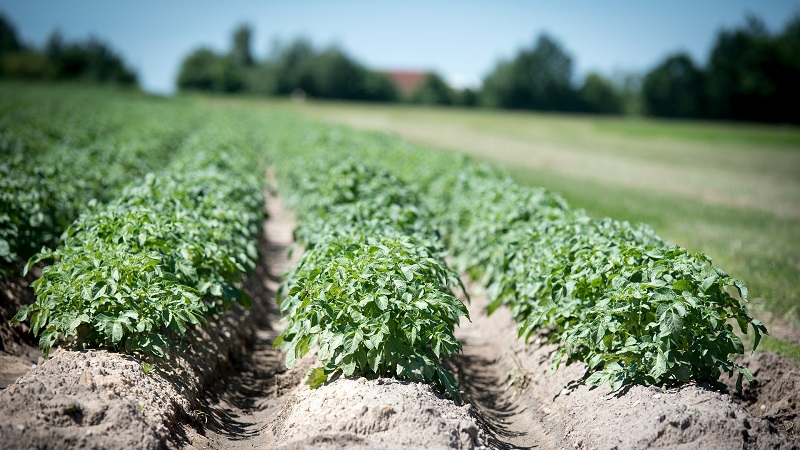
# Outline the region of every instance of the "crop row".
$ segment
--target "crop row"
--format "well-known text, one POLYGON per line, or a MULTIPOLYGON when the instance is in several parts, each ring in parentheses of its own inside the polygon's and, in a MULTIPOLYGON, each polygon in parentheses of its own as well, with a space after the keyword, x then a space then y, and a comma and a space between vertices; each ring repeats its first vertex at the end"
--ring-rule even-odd
POLYGON ((549 340, 561 346, 552 359, 555 370, 562 361, 582 361, 588 364, 587 383, 598 385, 610 383, 613 389, 629 383, 665 385, 693 380, 716 382, 722 371, 753 381, 749 371, 730 360, 730 354, 743 354, 744 346, 729 322, 737 323, 742 333, 754 330, 754 348, 765 329, 761 323, 748 315, 741 301, 730 294, 731 287, 746 302, 748 293, 745 284, 711 265, 711 258, 664 242, 649 227, 606 219, 592 220, 581 211, 571 210, 561 198, 541 189, 520 186, 490 172, 473 171, 460 174, 451 191, 438 193, 448 206, 440 209, 449 248, 456 254, 456 267, 482 279, 494 308, 502 304, 509 306, 519 326, 519 335, 527 340, 534 334, 546 330, 549 340))
POLYGON ((85 98, 65 89, 66 95, 57 97, 50 93, 50 101, 41 101, 40 94, 32 90, 14 90, 3 84, 0 91, 6 97, 0 107, 0 244, 0 275, 7 276, 17 269, 19 263, 26 260, 45 245, 55 246, 60 235, 85 208, 90 199, 105 203, 118 194, 123 186, 149 172, 164 166, 188 132, 191 114, 177 109, 164 110, 148 103, 134 100, 105 103, 95 95, 85 98))
POLYGON ((106 204, 92 203, 67 230, 57 249, 44 249, 28 262, 28 266, 43 260, 54 261, 33 284, 37 301, 16 314, 15 322, 30 318, 32 331, 40 336, 40 347, 45 355, 59 338, 66 339, 78 347, 89 346, 157 356, 162 355, 170 337, 183 335, 188 325, 204 323, 208 316, 228 308, 235 302, 247 305, 249 301, 238 287, 244 275, 253 269, 257 258, 257 242, 263 211, 260 176, 252 173, 254 161, 236 129, 208 126, 190 137, 166 169, 125 187, 120 195, 106 204))
POLYGON ((305 158, 288 158, 281 163, 281 187, 301 223, 295 234, 298 241, 305 249, 297 266, 286 274, 282 284, 280 308, 287 318, 288 325, 275 344, 287 352, 286 363, 289 368, 313 347, 318 346, 317 356, 323 367, 312 371, 309 382, 316 387, 338 371, 347 376, 389 376, 405 380, 431 383, 460 401, 457 381, 442 365, 441 360, 462 349, 452 332, 461 317, 469 317, 466 308, 450 289, 461 286, 457 274, 446 266, 441 253, 442 245, 416 195, 401 181, 384 170, 349 159, 305 158))
MULTIPOLYGON (((554 370, 563 362, 584 361, 587 365, 586 381, 591 384, 671 384, 693 379, 716 382, 722 371, 750 379, 750 373, 730 359, 745 350, 731 323, 754 333, 754 349, 765 327, 746 312, 747 286, 711 265, 711 258, 665 243, 648 227, 586 216, 553 193, 515 183, 504 173, 463 157, 412 147, 393 138, 326 127, 277 116, 262 124, 237 119, 206 126, 186 137, 191 118, 168 108, 148 121, 134 107, 132 118, 144 125, 132 127, 117 118, 99 126, 92 114, 85 131, 67 131, 68 113, 39 137, 27 127, 1 129, 10 164, 5 169, 1 219, 0 256, 12 263, 42 243, 53 246, 63 227, 78 215, 55 250, 44 249, 28 262, 54 261, 34 284, 37 302, 19 312, 17 321, 29 317, 45 354, 60 337, 82 344, 159 356, 168 338, 237 302, 246 303, 237 285, 253 265, 261 212, 259 166, 253 138, 256 133, 280 170, 281 188, 302 222, 294 235, 305 250, 299 263, 283 280, 281 307, 289 323, 276 344, 287 351, 287 366, 316 346, 322 367, 311 375, 315 385, 337 373, 382 376, 432 383, 458 397, 456 380, 443 368, 442 359, 461 349, 452 329, 468 311, 451 291, 460 285, 457 274, 443 262, 447 253, 456 269, 484 282, 493 307, 509 306, 525 339, 540 333, 558 346, 553 359, 554 370), (48 175, 54 160, 69 168, 59 177, 48 175), (76 195, 76 205, 59 212, 69 201, 59 195, 76 195), (40 168, 23 157, 28 149, 40 168)), ((1 124, 29 120, 7 112, 0 114, 1 124)))
POLYGON ((581 211, 571 209, 561 197, 543 189, 519 185, 501 171, 459 156, 417 148, 389 137, 287 121, 280 145, 294 153, 328 153, 330 158, 354 157, 385 168, 407 183, 417 193, 443 238, 455 269, 466 272, 486 285, 493 309, 502 304, 509 306, 518 324, 520 336, 527 339, 540 332, 559 347, 553 357, 553 371, 563 362, 582 361, 588 365, 585 381, 593 385, 609 384, 615 389, 629 383, 666 385, 691 380, 717 382, 722 372, 752 380, 750 372, 733 361, 731 356, 745 351, 732 323, 743 333, 754 332, 754 350, 766 328, 748 314, 743 304, 749 295, 745 284, 712 265, 710 258, 664 242, 649 227, 606 219, 591 219, 581 211))

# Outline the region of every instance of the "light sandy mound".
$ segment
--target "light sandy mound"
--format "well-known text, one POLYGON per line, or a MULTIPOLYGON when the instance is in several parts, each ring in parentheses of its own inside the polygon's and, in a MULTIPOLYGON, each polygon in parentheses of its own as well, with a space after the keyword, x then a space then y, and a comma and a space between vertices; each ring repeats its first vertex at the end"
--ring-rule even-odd
POLYGON ((3 418, 0 428, 0 439, 10 448, 159 448, 168 432, 166 425, 182 410, 188 410, 188 404, 172 385, 157 377, 147 375, 142 371, 140 363, 120 355, 102 351, 78 352, 62 351, 11 385, 0 397, 0 414, 3 418))
MULTIPOLYGON (((190 329, 168 352, 167 357, 157 361, 155 370, 148 375, 143 371, 141 362, 131 357, 102 350, 80 352, 57 350, 52 357, 24 375, 0 393, 0 448, 18 449, 37 448, 129 448, 152 449, 173 446, 187 438, 177 425, 179 421, 191 423, 200 420, 194 407, 204 388, 230 369, 231 360, 239 357, 254 338, 256 325, 265 323, 269 314, 265 300, 272 297, 266 285, 266 261, 263 257, 256 271, 243 287, 253 300, 253 308, 247 311, 236 305, 220 317, 209 319, 209 327, 190 329)), ((262 240, 262 252, 266 254, 266 241, 262 240)))
POLYGON ((463 449, 484 448, 484 437, 470 410, 470 406, 457 406, 451 401, 439 397, 431 386, 388 379, 368 380, 361 378, 356 380, 348 379, 339 379, 315 390, 302 386, 298 388, 294 398, 287 403, 273 429, 281 449, 317 448, 326 449, 398 449, 402 448, 449 449, 463 449))
MULTIPOLYGON (((579 384, 586 367, 581 363, 563 366, 554 374, 550 369, 550 356, 555 349, 554 345, 541 344, 541 337, 526 345, 516 338, 516 327, 507 308, 500 308, 490 316, 485 315, 488 302, 484 294, 475 293, 469 306, 472 323, 462 323, 457 335, 464 345, 465 354, 456 360, 462 381, 466 378, 468 398, 481 411, 499 440, 508 440, 511 445, 530 444, 545 448, 615 449, 669 448, 674 449, 745 449, 800 448, 799 438, 750 413, 729 394, 696 384, 688 384, 679 388, 665 390, 655 387, 632 386, 612 394, 607 386, 592 388, 579 384), (482 379, 486 374, 479 371, 479 366, 492 367, 496 378, 482 379)), ((783 392, 796 401, 800 396, 798 392, 783 392)), ((768 381, 764 374, 756 373, 763 383, 768 381)))

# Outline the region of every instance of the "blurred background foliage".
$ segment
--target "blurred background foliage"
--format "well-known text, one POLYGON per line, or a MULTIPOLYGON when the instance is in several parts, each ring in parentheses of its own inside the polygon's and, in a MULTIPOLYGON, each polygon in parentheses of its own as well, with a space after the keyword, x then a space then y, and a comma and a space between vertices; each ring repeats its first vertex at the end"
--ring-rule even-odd
POLYGON ((301 95, 322 98, 373 101, 394 101, 398 99, 398 93, 392 81, 385 75, 369 70, 336 47, 318 50, 307 40, 300 38, 285 45, 276 41, 271 56, 259 62, 252 56, 251 45, 252 29, 246 25, 242 25, 233 32, 231 49, 226 53, 217 53, 207 48, 199 48, 191 52, 181 63, 177 80, 178 89, 185 91, 208 91, 225 93, 244 92, 266 95, 301 95))
MULTIPOLYGON (((771 33, 760 19, 754 16, 747 17, 739 27, 719 30, 706 62, 700 64, 683 52, 672 53, 645 73, 618 74, 612 77, 593 72, 581 78, 575 77, 573 57, 558 40, 547 34, 539 35, 529 47, 519 49, 514 57, 499 61, 485 77, 481 86, 454 88, 440 75, 432 72, 421 73, 412 90, 402 89, 390 75, 367 68, 336 46, 319 49, 306 39, 299 38, 286 42, 276 41, 270 54, 260 59, 252 53, 253 28, 243 23, 232 32, 230 48, 225 53, 202 47, 190 51, 181 62, 176 84, 179 90, 385 102, 404 102, 428 105, 445 105, 592 114, 641 115, 657 117, 787 123, 800 123, 800 49, 800 15, 794 15, 779 33, 771 33)), ((67 42, 56 30, 41 50, 21 43, 13 24, 0 14, 0 77, 38 80, 64 80, 137 85, 137 76, 117 54, 97 37, 81 42, 67 42)))
POLYGON ((137 86, 137 75, 123 60, 120 56, 99 38, 92 37, 84 41, 68 42, 57 30, 52 33, 43 48, 37 49, 21 42, 14 26, 4 15, 0 14, 0 77, 33 80, 72 81, 95 83, 105 83, 132 86, 137 86))

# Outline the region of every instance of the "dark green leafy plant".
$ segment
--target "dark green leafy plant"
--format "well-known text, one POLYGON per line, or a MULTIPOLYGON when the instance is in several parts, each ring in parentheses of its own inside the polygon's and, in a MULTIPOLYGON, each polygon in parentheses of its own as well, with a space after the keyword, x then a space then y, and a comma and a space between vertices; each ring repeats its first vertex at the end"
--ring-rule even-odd
POLYGON ((520 336, 527 339, 535 333, 548 331, 550 340, 560 346, 553 359, 554 370, 563 362, 582 361, 588 364, 585 382, 610 385, 615 389, 630 383, 667 385, 692 380, 717 383, 722 372, 751 380, 750 372, 733 362, 733 356, 745 352, 733 324, 743 333, 754 333, 754 350, 766 328, 748 314, 744 306, 748 296, 745 284, 712 267, 710 258, 665 243, 648 227, 605 219, 592 221, 581 211, 571 210, 562 198, 545 190, 520 186, 502 172, 454 155, 416 148, 386 136, 284 122, 286 130, 298 130, 286 136, 307 135, 306 140, 284 139, 279 147, 291 154, 307 155, 308 160, 326 154, 325 161, 352 157, 386 169, 416 192, 427 213, 428 226, 441 232, 453 267, 485 282, 493 309, 507 304, 520 326, 520 336))
POLYGON ((287 316, 288 326, 275 343, 287 352, 286 364, 289 368, 312 348, 318 347, 317 356, 324 367, 310 372, 308 381, 313 387, 321 384, 333 373, 340 372, 346 376, 390 376, 405 380, 431 383, 460 402, 457 380, 443 368, 441 361, 462 348, 452 333, 461 316, 467 316, 467 309, 450 291, 461 283, 456 274, 448 269, 442 258, 442 246, 427 214, 418 204, 417 195, 398 179, 385 171, 347 158, 343 160, 294 158, 282 167, 282 187, 289 190, 288 198, 302 220, 294 235, 306 248, 298 266, 287 274, 282 285, 281 311, 287 316))
POLYGON ((0 85, 0 95, 5 99, 0 104, 0 218, 0 276, 10 276, 24 262, 44 246, 55 247, 60 235, 86 208, 90 200, 106 202, 117 196, 125 185, 149 172, 164 166, 185 136, 193 116, 176 108, 167 110, 136 100, 103 102, 96 98, 76 98, 75 93, 68 90, 42 98, 32 90, 12 90, 0 85))
POLYGON ((552 360, 554 371, 562 361, 584 361, 588 364, 587 383, 597 385, 609 383, 615 390, 625 384, 674 384, 692 379, 716 382, 722 372, 752 380, 749 370, 730 361, 729 354, 744 353, 743 345, 728 321, 736 321, 744 334, 751 328, 755 334, 754 348, 765 329, 759 321, 750 317, 740 302, 729 294, 728 288, 737 288, 743 300, 747 300, 747 290, 743 283, 712 267, 710 258, 702 254, 691 255, 684 249, 663 243, 650 230, 610 220, 593 221, 581 216, 566 216, 560 221, 541 222, 506 239, 506 252, 496 255, 492 264, 503 269, 493 269, 490 292, 493 309, 502 303, 507 304, 520 324, 520 336, 526 339, 541 330, 550 330, 550 340, 562 344, 552 360))
POLYGON ((275 343, 287 352, 286 365, 290 368, 315 345, 319 347, 317 355, 326 375, 340 371, 346 376, 391 376, 403 380, 432 383, 459 400, 458 382, 441 366, 440 362, 462 348, 452 333, 461 316, 469 317, 466 308, 449 290, 461 284, 455 273, 449 270, 441 259, 406 236, 333 235, 329 239, 321 242, 305 252, 298 266, 288 273, 284 282, 287 294, 280 304, 281 310, 289 319, 287 327, 275 343))
POLYGON ((206 157, 202 148, 194 147, 190 159, 196 163, 178 162, 162 175, 146 177, 140 184, 129 186, 116 200, 104 205, 94 205, 69 228, 60 246, 54 250, 45 249, 28 262, 28 266, 44 260, 55 260, 54 264, 44 268, 42 275, 33 285, 38 301, 19 311, 15 318, 17 323, 30 316, 32 331, 40 335, 40 346, 45 356, 58 338, 71 339, 77 346, 99 346, 116 350, 162 356, 169 333, 183 334, 189 326, 204 323, 206 315, 223 311, 236 302, 248 305, 250 300, 237 288, 244 275, 254 268, 257 257, 256 240, 260 230, 263 200, 257 178, 224 169, 231 166, 223 152, 206 157))

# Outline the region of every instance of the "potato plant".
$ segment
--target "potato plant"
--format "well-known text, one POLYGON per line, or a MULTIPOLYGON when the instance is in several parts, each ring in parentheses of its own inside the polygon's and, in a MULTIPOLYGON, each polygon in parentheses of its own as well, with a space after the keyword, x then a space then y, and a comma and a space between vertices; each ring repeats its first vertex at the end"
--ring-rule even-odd
POLYGON ((44 268, 41 277, 32 284, 37 298, 35 303, 20 310, 14 320, 18 322, 30 316, 32 331, 40 336, 40 347, 45 355, 60 337, 77 346, 103 347, 115 350, 161 356, 170 334, 183 334, 188 326, 204 323, 206 315, 223 311, 236 302, 247 305, 249 301, 238 287, 244 275, 254 268, 263 206, 259 177, 232 169, 252 166, 252 160, 232 164, 230 155, 220 150, 236 138, 229 134, 210 129, 182 150, 183 154, 166 170, 127 187, 119 197, 106 205, 95 204, 71 225, 60 245, 54 250, 44 249, 27 264, 50 259, 53 264, 44 268))
POLYGON ((581 211, 572 210, 561 197, 542 189, 519 185, 500 170, 458 156, 417 148, 383 136, 317 126, 295 125, 307 139, 299 143, 291 139, 281 142, 289 152, 304 153, 303 145, 322 147, 332 158, 355 157, 391 172, 418 193, 419 203, 428 211, 429 225, 441 233, 449 259, 457 270, 466 272, 486 285, 493 309, 507 304, 518 323, 521 337, 528 339, 535 333, 544 331, 559 348, 553 359, 554 371, 563 362, 582 361, 588 364, 585 381, 591 384, 609 384, 615 389, 630 383, 665 385, 693 380, 717 383, 722 372, 750 380, 751 374, 732 360, 745 350, 733 326, 743 333, 753 332, 753 350, 767 329, 743 307, 749 296, 745 284, 711 265, 711 258, 665 243, 649 227, 606 219, 592 220, 581 211))
POLYGON ((19 263, 24 262, 44 246, 55 247, 61 234, 85 209, 90 200, 106 203, 119 194, 124 186, 149 172, 164 166, 183 140, 193 119, 193 114, 178 108, 164 109, 132 98, 121 101, 103 102, 100 97, 84 99, 63 87, 44 101, 33 90, 12 90, 0 85, 0 92, 7 100, 0 103, 0 236, 0 276, 18 275, 19 263))
POLYGON ((346 376, 360 375, 370 377, 389 376, 404 380, 432 383, 460 400, 457 380, 442 367, 440 361, 461 350, 461 346, 452 333, 460 318, 468 315, 466 308, 449 290, 460 284, 456 274, 448 269, 442 259, 404 234, 334 234, 305 252, 298 266, 288 273, 284 282, 287 292, 280 304, 281 311, 288 317, 288 326, 275 343, 287 352, 286 365, 290 368, 314 346, 319 346, 317 354, 326 375, 339 371, 346 376))
POLYGON ((458 268, 482 279, 488 289, 492 311, 502 303, 508 306, 518 323, 521 337, 527 339, 540 330, 549 332, 550 341, 559 344, 551 365, 555 371, 562 361, 584 361, 588 366, 585 382, 596 385, 609 384, 615 390, 628 383, 665 385, 695 380, 717 383, 722 372, 737 376, 739 387, 743 378, 753 381, 749 371, 733 362, 731 356, 745 351, 730 322, 737 324, 741 333, 754 332, 753 350, 767 328, 748 314, 741 301, 747 301, 746 284, 711 266, 711 259, 703 254, 691 255, 684 249, 664 243, 649 227, 606 219, 591 220, 581 211, 571 210, 561 198, 539 188, 519 186, 502 176, 479 169, 471 173, 452 175, 458 196, 432 189, 430 193, 443 199, 439 208, 446 240, 458 268), (740 298, 732 296, 729 289, 735 289, 740 298))
POLYGON ((275 344, 287 352, 286 363, 289 367, 316 345, 322 367, 311 374, 310 383, 316 387, 338 371, 347 376, 390 376, 403 380, 431 383, 460 402, 457 380, 443 368, 441 361, 462 348, 452 332, 460 317, 469 317, 466 308, 450 289, 461 286, 457 274, 449 269, 442 258, 441 246, 424 210, 417 205, 417 196, 404 184, 384 170, 351 160, 335 161, 322 159, 326 169, 315 170, 312 160, 299 159, 286 164, 284 176, 289 178, 281 185, 295 190, 287 195, 302 220, 296 235, 306 247, 298 266, 287 273, 282 285, 281 311, 287 316, 288 325, 275 344))

